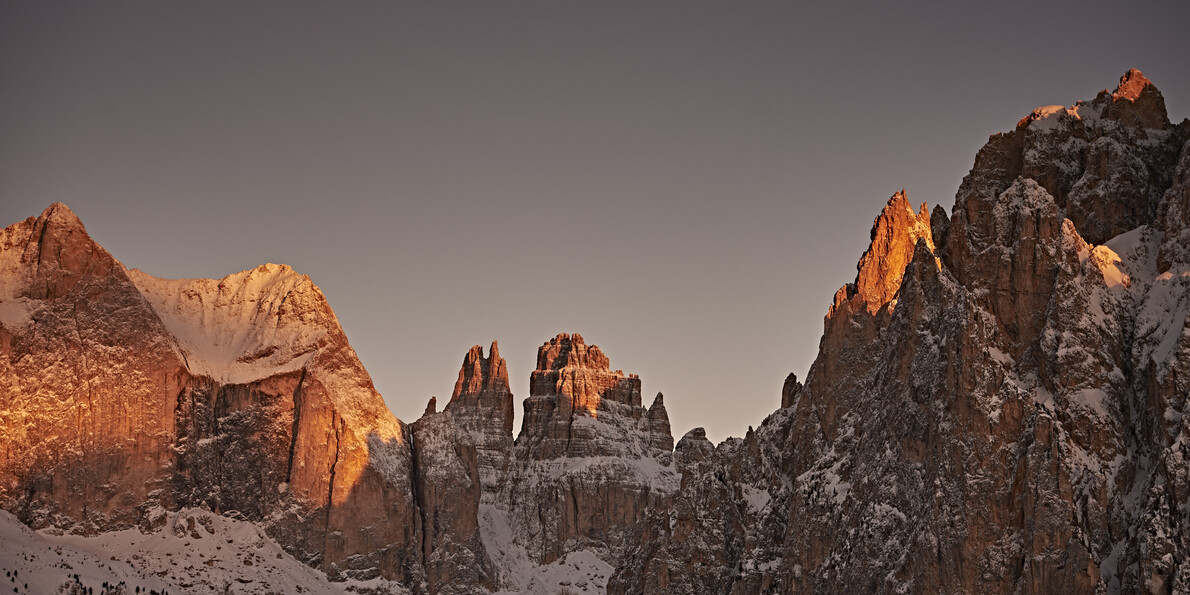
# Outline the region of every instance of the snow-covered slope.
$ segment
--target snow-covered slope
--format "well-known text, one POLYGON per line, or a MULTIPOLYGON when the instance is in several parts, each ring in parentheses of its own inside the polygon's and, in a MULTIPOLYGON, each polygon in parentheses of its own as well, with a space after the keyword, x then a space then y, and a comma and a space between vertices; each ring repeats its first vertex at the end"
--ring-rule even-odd
POLYGON ((337 595, 345 593, 409 593, 403 586, 384 580, 330 582, 324 574, 296 560, 256 525, 199 510, 183 509, 172 513, 160 509, 150 512, 157 529, 145 532, 134 529, 103 533, 95 536, 74 535, 51 529, 35 532, 6 511, 0 511, 0 570, 6 574, 0 589, 16 588, 14 593, 45 594, 57 592, 61 586, 77 585, 102 594, 105 585, 123 588, 121 595, 153 590, 179 594, 287 594, 337 595))
POLYGON ((268 264, 218 280, 206 279, 169 280, 153 277, 135 269, 129 271, 129 276, 149 301, 179 345, 191 374, 209 376, 224 383, 247 383, 281 373, 299 370, 313 355, 327 330, 316 324, 310 315, 296 317, 286 316, 287 301, 305 299, 303 292, 316 290, 308 277, 300 275, 287 266, 268 264))

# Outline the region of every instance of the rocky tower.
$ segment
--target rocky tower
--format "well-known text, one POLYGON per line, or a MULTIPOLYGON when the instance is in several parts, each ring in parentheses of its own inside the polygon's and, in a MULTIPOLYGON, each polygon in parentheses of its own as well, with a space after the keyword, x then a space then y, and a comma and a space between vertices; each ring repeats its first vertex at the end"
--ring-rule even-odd
POLYGON ((1036 109, 1011 132, 991 136, 959 190, 950 218, 937 209, 930 218, 930 241, 911 239, 923 218, 880 216, 860 269, 894 245, 914 245, 906 261, 884 259, 870 292, 844 288, 831 308, 819 354, 803 387, 787 382, 782 407, 744 440, 728 440, 707 457, 685 439, 677 446, 684 479, 667 510, 653 510, 634 531, 636 546, 610 582, 609 592, 939 592, 1190 592, 1190 519, 1185 414, 1190 361, 1190 261, 1187 256, 1190 193, 1190 121, 1170 125, 1159 92, 1135 69, 1093 100, 1036 109))
POLYGON ((641 405, 639 377, 610 369, 608 359, 596 345, 587 346, 580 335, 560 334, 539 348, 538 364, 530 379, 531 396, 525 400, 525 418, 514 448, 515 461, 496 507, 513 527, 521 526, 517 543, 537 563, 550 563, 570 551, 589 547, 601 552, 605 559, 614 558, 625 530, 641 518, 646 508, 661 501, 677 487, 677 476, 671 465, 672 436, 660 394, 649 411, 641 405))
POLYGON ((484 493, 493 495, 498 489, 498 484, 506 473, 509 460, 512 453, 513 396, 510 390, 506 363, 499 353, 497 342, 493 340, 488 357, 484 358, 482 346, 477 345, 472 347, 465 357, 450 401, 445 409, 455 426, 470 433, 475 437, 481 481, 484 493))
POLYGON ((586 346, 581 335, 561 333, 539 348, 536 368, 530 377, 530 397, 524 401, 525 415, 517 450, 518 455, 539 460, 568 456, 589 456, 620 453, 619 447, 596 430, 601 426, 587 422, 609 415, 618 422, 621 417, 638 420, 642 415, 639 377, 610 370, 608 359, 597 346, 586 346))

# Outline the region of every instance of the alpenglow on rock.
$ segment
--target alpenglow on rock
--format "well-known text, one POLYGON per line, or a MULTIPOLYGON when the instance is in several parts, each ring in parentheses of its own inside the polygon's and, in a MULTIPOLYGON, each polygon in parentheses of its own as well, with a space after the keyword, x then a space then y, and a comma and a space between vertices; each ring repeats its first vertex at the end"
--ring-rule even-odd
POLYGON ((515 461, 495 507, 512 527, 523 528, 515 541, 535 563, 549 564, 575 550, 590 549, 613 561, 623 543, 625 531, 641 518, 648 507, 659 503, 677 488, 678 476, 672 465, 672 439, 667 416, 659 394, 651 411, 641 405, 639 377, 610 369, 610 361, 596 345, 586 345, 581 335, 560 334, 539 348, 537 369, 532 373, 522 428, 514 447, 515 461))

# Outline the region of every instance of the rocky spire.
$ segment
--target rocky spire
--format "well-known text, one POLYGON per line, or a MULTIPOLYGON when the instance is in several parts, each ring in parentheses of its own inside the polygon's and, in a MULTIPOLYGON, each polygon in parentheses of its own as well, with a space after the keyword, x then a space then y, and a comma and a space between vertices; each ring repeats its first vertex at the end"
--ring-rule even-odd
POLYGON ((658 392, 653 403, 648 410, 647 416, 649 433, 649 442, 651 447, 666 452, 671 452, 674 446, 674 442, 666 408, 665 407, 662 393, 658 392))
POLYGON ((797 374, 790 372, 783 383, 782 392, 782 403, 781 407, 784 408, 791 406, 795 401, 797 395, 802 388, 802 384, 798 381, 797 374))
POLYGON ((494 493, 507 467, 512 448, 513 396, 510 390, 506 361, 500 356, 497 342, 493 341, 486 358, 480 345, 473 346, 464 357, 452 397, 445 409, 455 426, 470 432, 475 436, 481 482, 485 492, 494 493))
MULTIPOLYGON (((1138 126, 1155 129, 1164 129, 1170 126, 1164 100, 1162 94, 1140 70, 1132 68, 1122 76, 1117 87, 1110 95, 1110 103, 1106 106, 1104 117, 1118 121, 1129 126, 1138 126)), ((1108 92, 1104 90, 1100 95, 1101 99, 1108 92)))
POLYGON ((931 218, 927 205, 923 202, 919 213, 915 213, 906 196, 904 189, 890 197, 879 216, 874 220, 870 246, 857 263, 856 294, 863 298, 870 313, 874 313, 894 298, 899 289, 905 268, 912 259, 915 245, 919 239, 924 239, 930 247, 934 248, 931 230, 931 218))
POLYGON ((490 348, 488 357, 484 358, 482 346, 477 345, 473 346, 466 355, 452 394, 452 402, 456 399, 484 394, 500 394, 509 391, 509 379, 505 360, 500 356, 497 342, 493 341, 490 348))
POLYGON ((511 438, 513 419, 513 407, 506 362, 500 355, 497 341, 492 341, 488 357, 484 357, 481 345, 474 345, 465 356, 450 401, 446 407, 447 412, 462 408, 473 408, 485 418, 498 420, 502 432, 511 438))

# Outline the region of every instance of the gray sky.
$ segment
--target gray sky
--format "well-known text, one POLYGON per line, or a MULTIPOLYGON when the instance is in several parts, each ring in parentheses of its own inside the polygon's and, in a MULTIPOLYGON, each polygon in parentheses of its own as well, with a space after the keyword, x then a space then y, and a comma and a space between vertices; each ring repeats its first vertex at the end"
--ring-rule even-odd
POLYGON ((613 367, 641 374, 647 402, 663 390, 676 437, 701 424, 715 441, 741 434, 779 406, 781 382, 790 370, 804 376, 815 353, 832 292, 853 277, 873 219, 889 195, 905 187, 911 201, 951 206, 958 185, 989 133, 1010 129, 1034 107, 1091 98, 1132 66, 1141 68, 1163 92, 1173 119, 1190 116, 1190 3, 884 3, 880 4, 685 2, 156 3, 3 3, 0 7, 0 226, 37 214, 54 200, 70 204, 96 239, 127 265, 164 277, 219 277, 266 262, 288 263, 321 286, 381 393, 401 420, 416 420, 430 395, 448 398, 467 347, 499 339, 520 409, 538 346, 558 332, 578 332, 608 353, 613 367))

